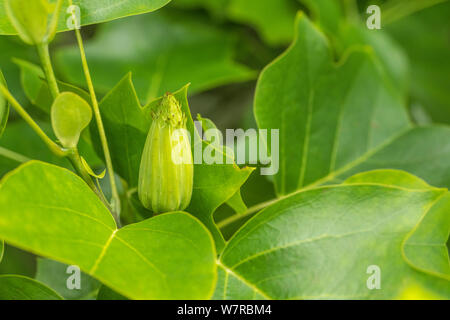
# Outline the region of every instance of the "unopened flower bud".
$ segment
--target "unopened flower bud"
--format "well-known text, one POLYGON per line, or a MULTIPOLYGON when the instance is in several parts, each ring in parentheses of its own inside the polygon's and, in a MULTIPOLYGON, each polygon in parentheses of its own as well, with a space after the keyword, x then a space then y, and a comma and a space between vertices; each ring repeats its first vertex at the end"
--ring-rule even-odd
POLYGON ((193 164, 189 134, 186 129, 186 118, 183 113, 179 103, 174 96, 170 94, 166 94, 163 98, 160 104, 153 113, 153 121, 148 134, 141 160, 139 175, 138 196, 144 207, 156 213, 160 213, 183 210, 189 205, 191 199, 193 186, 193 164))

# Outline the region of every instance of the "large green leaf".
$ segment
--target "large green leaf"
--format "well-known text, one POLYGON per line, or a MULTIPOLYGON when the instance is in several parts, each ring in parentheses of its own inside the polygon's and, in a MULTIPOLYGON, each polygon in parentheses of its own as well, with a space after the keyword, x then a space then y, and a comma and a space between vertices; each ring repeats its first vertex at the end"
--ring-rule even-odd
POLYGON ((252 25, 261 35, 266 42, 272 45, 282 45, 291 41, 293 36, 292 25, 294 23, 296 11, 300 8, 296 2, 291 0, 230 0, 227 9, 227 15, 233 20, 252 25))
MULTIPOLYGON (((101 101, 100 108, 103 118, 105 130, 109 140, 114 168, 128 183, 130 187, 135 187, 137 183, 142 152, 151 122, 151 109, 161 102, 160 98, 143 107, 139 103, 131 78, 130 73, 101 101)), ((240 169, 236 165, 216 164, 210 165, 197 163, 194 167, 194 188, 191 203, 187 211, 200 219, 213 234, 218 250, 223 247, 224 241, 213 220, 212 215, 216 208, 228 200, 236 193, 251 173, 252 169, 248 168, 240 169)), ((187 116, 187 126, 191 135, 192 147, 194 150, 194 136, 198 135, 193 122, 188 105, 187 94, 188 87, 186 86, 174 94, 182 106, 182 110, 187 116)), ((97 139, 97 151, 101 152, 100 145, 97 139)), ((92 132, 92 138, 97 136, 92 132)), ((206 147, 205 141, 202 148, 206 147)))
POLYGON ((210 234, 198 220, 185 213, 178 212, 161 215, 137 224, 130 225, 118 230, 111 215, 98 198, 79 177, 68 170, 40 162, 32 161, 20 167, 5 177, 0 187, 0 238, 16 246, 46 257, 71 265, 78 265, 83 271, 104 283, 121 294, 133 299, 206 299, 210 297, 216 280, 216 255, 210 234))
POLYGON ((319 0, 299 0, 311 11, 311 17, 319 28, 324 31, 331 40, 334 46, 334 50, 340 55, 353 46, 358 45, 368 45, 372 47, 375 53, 385 67, 385 71, 392 80, 394 85, 402 92, 406 92, 408 85, 409 68, 408 59, 402 48, 386 33, 384 29, 376 30, 370 30, 364 25, 365 21, 355 18, 352 14, 357 16, 357 11, 352 12, 351 4, 349 3, 346 11, 347 16, 344 15, 342 5, 339 1, 319 0))
POLYGON ((0 300, 61 300, 62 298, 56 292, 39 282, 29 278, 23 276, 11 275, 0 275, 0 300))
POLYGON ((344 16, 342 5, 341 1, 317 0, 297 0, 301 3, 307 7, 311 13, 311 16, 324 31, 328 33, 333 33, 340 29, 342 25, 343 21, 345 21, 344 16))
POLYGON ((215 292, 212 299, 217 300, 260 300, 269 299, 266 295, 257 288, 250 284, 245 280, 235 273, 219 264, 218 273, 218 280, 215 292))
MULTIPOLYGON (((142 101, 147 102, 162 95, 168 91, 173 91, 190 82, 192 93, 216 87, 221 85, 253 79, 256 75, 253 71, 233 61, 234 39, 227 33, 215 27, 200 17, 172 13, 163 11, 152 15, 135 17, 124 21, 119 21, 103 26, 94 39, 86 43, 86 51, 96 87, 100 92, 105 92, 112 88, 128 71, 132 71, 137 92, 142 101)), ((57 52, 56 61, 65 79, 80 86, 86 84, 81 67, 78 47, 67 47, 57 52)))
POLYGON ((257 85, 255 101, 255 115, 260 129, 280 129, 280 171, 275 177, 275 184, 278 194, 286 194, 302 188, 334 181, 339 181, 357 171, 381 168, 394 168, 407 170, 438 186, 450 186, 450 128, 442 127, 413 128, 403 105, 402 100, 387 80, 385 73, 370 49, 366 48, 352 50, 340 64, 334 65, 327 39, 303 15, 299 15, 296 24, 296 38, 293 44, 286 52, 263 71, 257 85))
POLYGON ((2 259, 4 254, 4 241, 2 240, 0 240, 0 263, 2 259))
POLYGON ((78 288, 68 288, 67 282, 72 275, 76 276, 75 271, 69 268, 69 266, 50 259, 38 258, 37 261, 37 269, 35 279, 48 286, 53 289, 66 299, 75 300, 94 299, 98 291, 101 284, 96 280, 81 271, 79 281, 80 287, 78 288))
MULTIPOLYGON (((87 25, 99 23, 117 19, 128 16, 141 14, 154 11, 162 7, 171 1, 169 0, 98 0, 94 1, 86 0, 72 0, 72 3, 80 8, 80 19, 81 25, 87 25)), ((0 34, 4 34, 9 35, 18 33, 11 24, 4 9, 5 5, 4 0, 0 0, 0 23, 0 34)), ((67 12, 67 10, 70 4, 70 0, 64 0, 64 3, 62 7, 57 30, 62 31, 68 30, 67 21, 70 16, 67 12)), ((57 0, 50 0, 54 4, 57 0)))
POLYGON ((226 285, 220 279, 215 298, 227 289, 226 299, 236 299, 242 291, 236 291, 237 282, 249 292, 255 292, 269 298, 284 299, 388 299, 403 297, 413 287, 441 298, 450 298, 450 273, 448 252, 444 249, 450 224, 448 217, 449 196, 447 190, 432 188, 421 180, 405 172, 380 170, 358 175, 341 185, 329 186, 303 191, 279 201, 262 211, 248 222, 230 241, 221 255, 219 263, 233 281, 226 285), (371 275, 366 272, 371 265, 381 269, 381 289, 368 290, 367 281, 371 275))

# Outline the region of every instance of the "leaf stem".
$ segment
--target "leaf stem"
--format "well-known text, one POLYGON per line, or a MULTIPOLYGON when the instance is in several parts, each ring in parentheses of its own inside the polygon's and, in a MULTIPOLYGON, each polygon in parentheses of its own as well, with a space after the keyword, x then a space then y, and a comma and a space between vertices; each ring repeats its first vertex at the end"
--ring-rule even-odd
POLYGON ((312 189, 319 187, 324 183, 329 181, 336 177, 336 173, 327 176, 298 190, 258 204, 249 208, 244 212, 240 214, 235 214, 217 223, 218 228, 221 229, 225 227, 246 217, 250 216, 271 205, 281 200, 299 193, 312 189))
POLYGON ((0 148, 0 156, 2 156, 17 162, 20 163, 24 163, 31 160, 27 157, 21 154, 15 152, 11 150, 1 147, 0 148))
POLYGON ((81 34, 79 29, 75 29, 75 33, 80 51, 83 69, 90 94, 95 117, 101 142, 104 154, 105 160, 110 182, 112 194, 111 207, 112 207, 113 215, 120 216, 120 198, 117 189, 113 167, 107 139, 105 132, 104 127, 99 108, 98 102, 94 88, 88 65, 82 39, 81 34))
MULTIPOLYGON (((84 167, 82 163, 81 158, 76 147, 68 150, 68 154, 67 156, 72 165, 78 174, 89 186, 94 192, 101 200, 110 211, 111 209, 110 205, 108 202, 101 191, 98 189, 91 177, 84 167)), ((116 216, 113 217, 117 220, 118 220, 116 216)))
POLYGON ((12 95, 9 91, 4 85, 0 83, 0 91, 2 94, 8 101, 11 105, 17 112, 37 134, 44 142, 55 155, 62 157, 67 156, 68 152, 67 150, 58 145, 51 139, 46 134, 32 118, 12 95))
POLYGON ((36 45, 39 57, 40 57, 41 62, 49 87, 51 93, 53 98, 56 99, 56 98, 59 94, 59 90, 57 82, 52 65, 50 57, 48 44, 40 44, 36 45))
POLYGON ((244 212, 239 214, 235 214, 217 223, 218 228, 221 229, 229 225, 242 219, 252 215, 278 201, 281 200, 281 196, 280 198, 276 198, 265 202, 260 203, 254 206, 250 207, 244 212))

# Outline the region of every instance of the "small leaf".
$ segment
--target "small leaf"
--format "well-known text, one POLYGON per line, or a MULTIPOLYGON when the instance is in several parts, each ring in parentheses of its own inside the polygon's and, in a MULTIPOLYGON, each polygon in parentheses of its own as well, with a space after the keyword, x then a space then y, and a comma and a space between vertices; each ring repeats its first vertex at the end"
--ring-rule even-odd
POLYGON ((103 179, 106 173, 106 169, 104 170, 99 174, 95 174, 94 172, 85 159, 81 155, 81 161, 84 168, 85 168, 89 175, 98 179, 103 179))
POLYGON ((56 292, 37 281, 23 276, 9 275, 0 275, 0 300, 62 300, 62 297, 57 294, 56 292))
MULTIPOLYGON (((8 101, 4 98, 1 92, 0 93, 0 139, 2 135, 7 123, 9 114, 9 105, 8 101)), ((6 82, 2 73, 0 69, 0 84, 6 86, 6 82)))
POLYGON ((49 14, 53 12, 53 16, 59 12, 54 12, 55 6, 49 3, 48 0, 35 0, 31 1, 27 0, 5 0, 4 6, 5 6, 7 15, 11 23, 22 40, 26 43, 31 45, 35 45, 48 42, 51 35, 49 32, 49 14))
POLYGON ((69 92, 64 92, 57 97, 52 105, 51 114, 52 125, 56 136, 64 147, 71 148, 75 147, 78 143, 81 132, 87 127, 91 120, 92 116, 92 112, 91 108, 87 102, 76 94, 69 92))
POLYGON ((45 257, 70 265, 78 265, 80 269, 126 297, 134 299, 210 299, 216 280, 216 253, 210 233, 197 219, 186 213, 179 212, 164 214, 117 230, 113 217, 100 200, 80 178, 72 172, 62 168, 36 161, 31 161, 5 176, 0 185, 0 238, 15 246, 45 257))

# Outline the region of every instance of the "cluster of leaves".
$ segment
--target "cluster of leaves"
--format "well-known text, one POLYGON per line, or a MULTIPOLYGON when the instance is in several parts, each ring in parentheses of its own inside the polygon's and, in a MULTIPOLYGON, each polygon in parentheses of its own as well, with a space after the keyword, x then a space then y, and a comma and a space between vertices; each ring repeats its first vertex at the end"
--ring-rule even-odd
MULTIPOLYGON (((450 123, 447 55, 431 62, 428 56, 439 55, 447 43, 437 36, 426 47, 418 47, 410 29, 442 23, 450 7, 448 2, 396 21, 395 6, 383 3, 392 22, 381 31, 367 31, 355 17, 359 11, 347 1, 298 0, 174 0, 169 6, 154 13, 103 24, 86 47, 97 92, 105 94, 99 106, 122 199, 122 229, 104 203, 64 160, 51 154, 23 121, 9 121, 0 143, 0 236, 6 243, 38 255, 36 279, 15 275, 0 275, 0 298, 5 299, 267 299, 359 299, 450 298, 450 267, 447 245, 450 227, 450 127, 430 123, 434 120, 450 123), (173 91, 188 119, 187 126, 192 136, 198 135, 188 103, 188 95, 223 85, 255 79, 256 71, 235 59, 236 42, 242 45, 241 59, 260 46, 270 56, 289 41, 292 45, 262 71, 257 79, 253 114, 259 129, 280 129, 280 171, 272 178, 276 198, 247 209, 240 192, 270 184, 256 182, 253 168, 234 165, 195 165, 193 198, 186 212, 172 212, 154 217, 138 203, 136 188, 141 155, 151 120, 150 111, 160 103, 163 92, 173 91), (66 265, 78 265, 83 272, 81 291, 66 290, 66 265), (368 290, 366 269, 375 264, 382 270, 382 290, 368 290), (260 36, 253 48, 240 38, 242 24, 250 25, 260 36), (214 215, 225 202, 237 213, 217 224, 214 215), (210 17, 192 8, 205 8, 210 17), (414 109, 405 107, 409 99, 414 109), (297 13, 298 8, 310 14, 297 13)), ((0 43, 20 71, 20 84, 30 104, 30 111, 43 119, 60 119, 51 126, 38 122, 47 134, 52 129, 62 144, 78 147, 84 162, 93 167, 102 167, 104 152, 95 121, 78 136, 90 118, 90 96, 83 90, 84 76, 76 47, 60 47, 56 53, 57 70, 65 82, 57 82, 63 93, 54 100, 42 69, 30 59, 31 52, 10 37, 0 37, 0 43), (78 127, 66 126, 64 107, 77 100, 78 127)), ((128 1, 72 1, 80 6, 83 24, 97 23, 156 10, 167 4, 168 0, 128 1)), ((0 135, 5 127, 9 109, 7 100, 0 99, 0 135)), ((16 33, 6 17, 0 11, 0 34, 16 33)), ((8 80, 15 67, 3 57, 1 63, 8 80)), ((57 31, 65 31, 65 17, 61 15, 57 31)), ((206 127, 214 125, 209 119, 200 118, 206 127)), ((12 79, 11 92, 21 92, 12 79)), ((0 239, 0 261, 5 248, 0 239)), ((203 148, 209 148, 208 141, 201 141, 203 148)), ((63 13, 70 1, 63 1, 63 13)))

